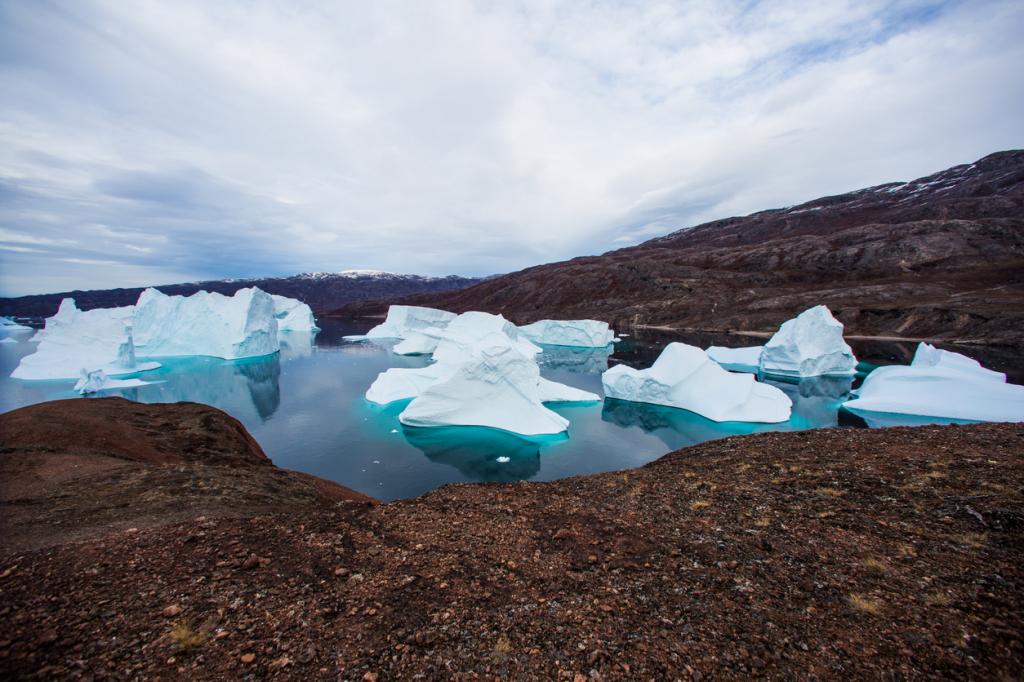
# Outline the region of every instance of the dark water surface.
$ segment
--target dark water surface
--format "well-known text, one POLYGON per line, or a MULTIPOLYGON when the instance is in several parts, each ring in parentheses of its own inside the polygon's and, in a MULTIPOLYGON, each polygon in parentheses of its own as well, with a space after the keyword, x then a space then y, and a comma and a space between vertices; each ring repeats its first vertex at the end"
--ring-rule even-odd
MULTIPOLYGON (((282 353, 267 358, 233 361, 205 358, 167 359, 161 369, 140 376, 152 386, 105 393, 148 403, 190 401, 214 405, 241 420, 277 465, 318 475, 384 500, 415 496, 449 482, 542 480, 638 466, 680 447, 737 434, 841 426, 864 426, 862 421, 838 409, 850 387, 850 380, 816 379, 797 384, 775 383, 794 399, 794 417, 782 424, 716 423, 686 411, 615 400, 579 405, 552 405, 553 409, 571 421, 567 437, 530 440, 485 428, 459 427, 425 429, 403 427, 397 420, 405 402, 382 407, 365 401, 364 393, 379 373, 393 366, 414 367, 426 365, 428 358, 394 356, 388 343, 346 343, 342 335, 363 333, 367 327, 323 319, 319 335, 283 334, 282 353)), ((547 347, 539 359, 544 377, 601 394, 600 373, 618 361, 640 367, 649 365, 668 341, 681 340, 700 345, 754 345, 761 340, 738 337, 674 336, 653 332, 634 332, 612 350, 547 347)), ((8 378, 22 356, 35 351, 35 344, 0 344, 0 412, 43 401, 75 397, 71 382, 23 382, 8 378)), ((876 364, 910 361, 914 344, 851 344, 860 357, 876 364)), ((965 352, 1020 380, 1022 366, 1019 353, 971 349, 965 352)))

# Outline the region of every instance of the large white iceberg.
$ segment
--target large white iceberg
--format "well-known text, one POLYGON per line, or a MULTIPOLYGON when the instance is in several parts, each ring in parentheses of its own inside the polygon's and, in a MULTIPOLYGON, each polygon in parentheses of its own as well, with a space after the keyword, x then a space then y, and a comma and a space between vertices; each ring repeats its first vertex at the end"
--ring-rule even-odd
POLYGON ((833 317, 827 307, 819 305, 805 311, 793 319, 786 321, 764 346, 760 356, 760 369, 764 374, 787 377, 802 377, 832 375, 854 375, 857 362, 850 347, 843 339, 843 325, 833 317))
POLYGON ((257 288, 242 288, 230 297, 217 293, 201 291, 190 296, 169 296, 151 287, 142 292, 135 307, 134 330, 137 352, 144 356, 211 356, 229 359, 255 357, 276 353, 279 349, 278 330, 274 301, 270 295, 257 288))
POLYGON ((388 338, 403 339, 407 337, 410 332, 422 330, 430 327, 443 328, 456 317, 455 313, 424 307, 400 305, 391 305, 389 309, 385 321, 368 331, 364 337, 352 337, 356 338, 388 338))
POLYGON ((15 379, 36 380, 77 379, 83 370, 89 371, 102 370, 109 376, 125 375, 152 369, 160 366, 157 362, 139 363, 136 359, 131 325, 134 310, 132 306, 84 311, 79 310, 72 298, 65 298, 54 316, 47 319, 35 353, 24 357, 11 375, 15 379))
POLYGON ((586 319, 580 320, 561 320, 543 319, 528 325, 520 326, 519 331, 533 342, 546 345, 585 347, 604 347, 616 340, 614 332, 606 322, 586 319))
POLYGON ((792 402, 779 388, 757 382, 753 375, 732 373, 723 369, 699 348, 681 343, 669 343, 650 369, 639 370, 623 365, 614 366, 601 376, 606 397, 686 409, 718 422, 735 421, 774 423, 789 420, 792 402))
POLYGON ((294 331, 303 332, 320 331, 315 323, 315 319, 311 309, 308 305, 299 300, 272 294, 271 296, 274 302, 275 316, 277 320, 278 331, 294 331))
POLYGON ((401 423, 410 426, 484 426, 529 436, 553 435, 567 430, 568 421, 542 404, 539 387, 540 379, 539 368, 533 358, 525 356, 512 346, 507 344, 481 347, 471 361, 463 363, 447 378, 430 386, 411 402, 399 416, 401 423))
POLYGON ((760 365, 760 358, 764 346, 742 347, 734 348, 718 346, 709 346, 706 351, 708 356, 717 363, 729 370, 754 373, 758 372, 760 365))
POLYGON ((1024 422, 1024 386, 1005 383, 1005 375, 986 369, 971 358, 921 343, 910 366, 885 366, 872 371, 854 393, 856 397, 842 406, 856 413, 876 413, 977 421, 1006 422, 1024 422))

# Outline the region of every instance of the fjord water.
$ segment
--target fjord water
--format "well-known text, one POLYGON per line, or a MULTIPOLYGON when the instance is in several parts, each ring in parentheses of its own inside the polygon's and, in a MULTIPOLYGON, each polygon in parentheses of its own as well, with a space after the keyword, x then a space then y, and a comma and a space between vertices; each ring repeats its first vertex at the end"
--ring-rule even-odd
MULTIPOLYGON (((863 424, 838 410, 850 387, 850 379, 814 379, 795 384, 777 383, 794 401, 793 418, 782 424, 716 423, 682 410, 613 400, 583 404, 557 404, 550 407, 571 421, 568 436, 530 440, 490 429, 468 427, 404 428, 397 419, 406 402, 380 406, 367 402, 363 394, 379 373, 392 366, 417 367, 429 363, 427 357, 403 357, 390 353, 391 342, 344 342, 342 335, 363 333, 366 328, 323 319, 320 334, 282 333, 282 351, 275 356, 231 362, 214 358, 165 358, 161 369, 140 376, 153 385, 104 393, 147 403, 191 401, 213 405, 240 419, 277 465, 314 474, 384 500, 415 496, 446 483, 474 481, 549 480, 573 475, 636 467, 678 448, 713 439, 768 430, 790 430, 863 424)), ((662 334, 626 338, 612 350, 546 347, 539 359, 544 377, 601 394, 601 372, 616 361, 647 367, 667 340, 662 334)), ((22 382, 8 378, 21 357, 35 350, 35 343, 0 344, 0 412, 47 400, 77 397, 70 382, 22 382)), ((683 339, 703 346, 715 340, 683 339)))

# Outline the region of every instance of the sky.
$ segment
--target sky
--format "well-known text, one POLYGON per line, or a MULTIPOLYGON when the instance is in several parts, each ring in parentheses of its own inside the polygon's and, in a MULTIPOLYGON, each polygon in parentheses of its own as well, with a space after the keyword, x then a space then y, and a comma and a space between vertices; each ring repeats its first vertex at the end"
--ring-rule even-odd
POLYGON ((1024 144, 1024 3, 1019 0, 796 1, 700 0, 689 2, 341 1, 119 0, 0 0, 0 296, 362 268, 430 275, 487 275, 626 246, 690 225, 923 175, 1024 144))

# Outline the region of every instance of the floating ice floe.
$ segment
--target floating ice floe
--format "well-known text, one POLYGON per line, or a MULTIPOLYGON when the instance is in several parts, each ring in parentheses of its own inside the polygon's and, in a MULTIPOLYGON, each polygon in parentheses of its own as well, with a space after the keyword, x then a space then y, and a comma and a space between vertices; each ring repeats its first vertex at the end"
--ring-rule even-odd
POLYGON ((87 371, 102 370, 109 376, 119 376, 153 369, 161 366, 155 362, 138 363, 136 359, 131 325, 133 310, 131 306, 83 311, 77 308, 73 299, 65 297, 54 316, 47 319, 36 352, 23 358, 11 375, 15 379, 37 380, 77 379, 83 369, 87 371))
POLYGON ((706 351, 708 356, 720 365, 730 370, 743 372, 758 373, 763 346, 742 347, 736 348, 717 346, 710 346, 706 351))
POLYGON ((127 379, 121 380, 109 378, 104 371, 103 369, 91 371, 83 370, 73 389, 82 395, 97 393, 103 391, 139 387, 160 382, 146 382, 139 379, 127 379))
POLYGON ((650 369, 637 370, 624 365, 616 365, 601 376, 606 397, 686 409, 718 422, 733 421, 775 423, 789 420, 792 402, 779 388, 757 382, 753 375, 732 373, 723 369, 699 348, 681 343, 669 343, 650 369))
POLYGON ((586 319, 582 320, 561 320, 543 319, 528 325, 520 326, 519 331, 533 342, 545 345, 585 347, 604 347, 617 340, 614 333, 606 322, 586 319))
POLYGON ((869 374, 860 387, 853 392, 856 397, 842 406, 857 414, 868 413, 892 414, 974 421, 1009 422, 1024 422, 1024 386, 1005 383, 1005 375, 984 368, 977 362, 960 354, 940 350, 922 343, 918 348, 912 365, 880 367, 869 374))
POLYGON ((275 312, 279 331, 292 331, 305 332, 320 331, 315 323, 315 319, 310 306, 299 300, 272 294, 275 312))
POLYGON ((833 317, 827 307, 819 305, 805 311, 796 317, 784 323, 765 345, 760 355, 760 370, 765 374, 784 377, 804 377, 830 375, 854 375, 857 362, 850 347, 843 339, 843 325, 833 317))
POLYGON ((142 292, 135 307, 134 330, 137 352, 144 356, 209 356, 231 359, 263 356, 279 351, 278 329, 274 301, 270 295, 257 288, 242 288, 230 297, 221 294, 202 291, 187 297, 166 295, 151 287, 142 292))
POLYGON ((437 328, 443 328, 456 317, 455 313, 424 307, 400 305, 391 305, 389 309, 385 321, 371 329, 364 335, 345 336, 346 339, 353 340, 384 338, 405 339, 410 333, 432 327, 437 328))
POLYGON ((12 318, 0 316, 0 342, 7 343, 17 343, 18 339, 12 338, 12 333, 16 334, 20 332, 31 331, 31 327, 26 326, 16 322, 12 318))

